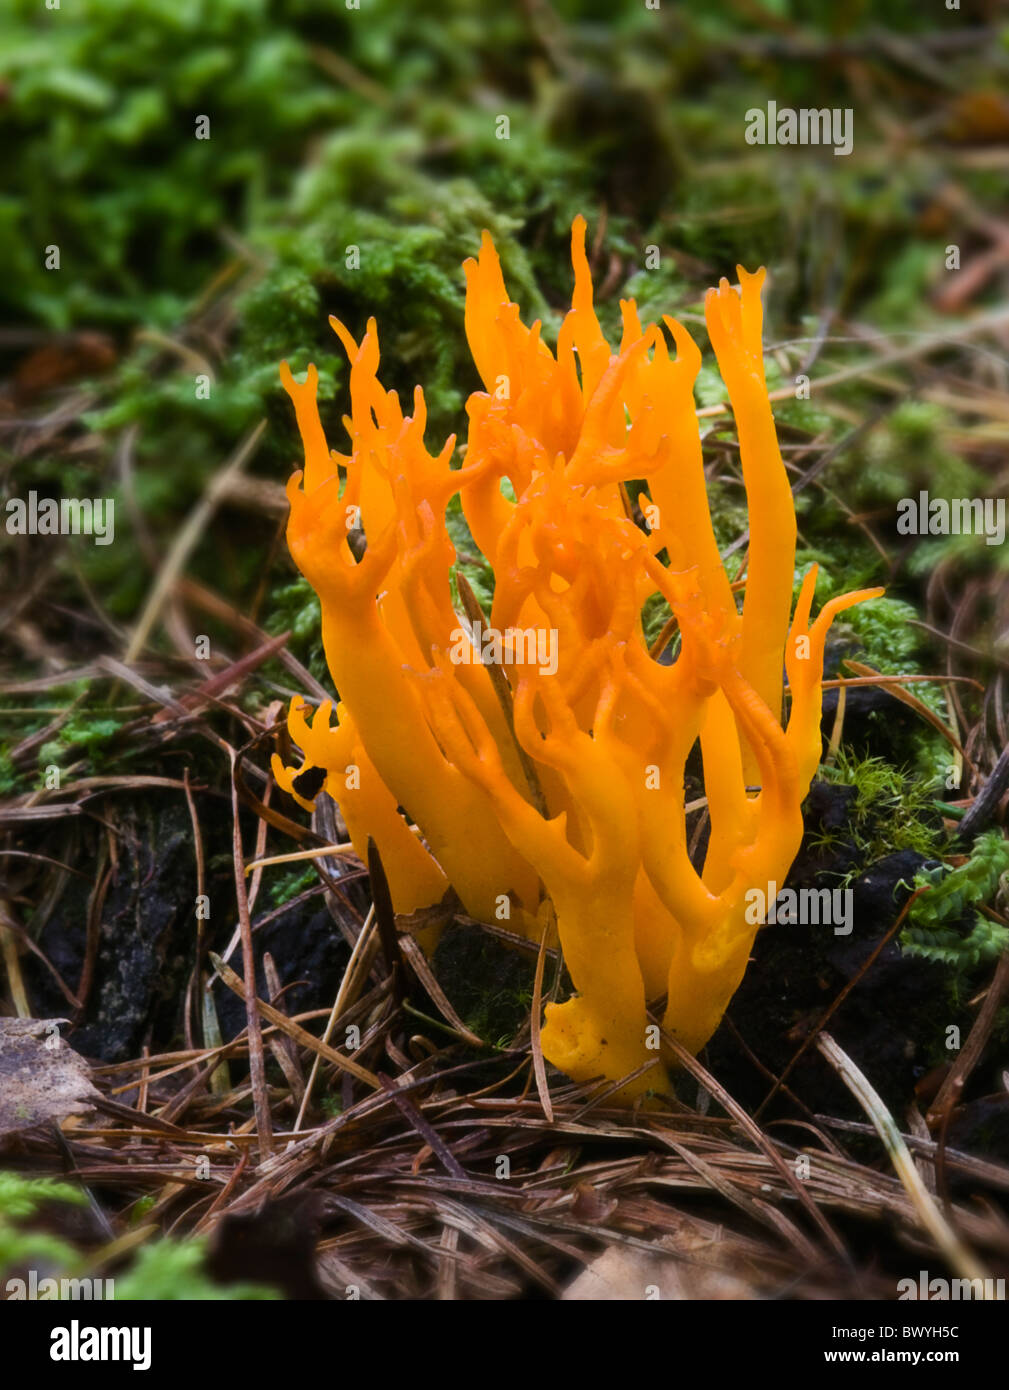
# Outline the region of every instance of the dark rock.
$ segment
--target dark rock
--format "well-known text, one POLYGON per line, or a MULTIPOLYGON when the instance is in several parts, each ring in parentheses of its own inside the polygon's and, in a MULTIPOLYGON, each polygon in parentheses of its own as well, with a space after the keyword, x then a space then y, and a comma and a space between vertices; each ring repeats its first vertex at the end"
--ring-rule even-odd
MULTIPOLYGON (((262 963, 264 953, 269 952, 273 958, 282 987, 292 985, 284 992, 281 1008, 291 1015, 333 1005, 349 954, 349 948, 327 909, 302 903, 282 912, 260 930, 253 929, 257 967, 257 992, 260 998, 269 999, 262 963)), ((214 987, 214 996, 222 1037, 227 1041, 246 1027, 245 1002, 218 981, 214 987)), ((243 955, 239 947, 228 963, 244 979, 243 955)))
MULTIPOLYGON (((154 800, 117 808, 116 828, 118 861, 102 908, 93 978, 82 1020, 68 1037, 75 1049, 87 1057, 116 1062, 137 1055, 149 1030, 166 1041, 171 1037, 182 985, 191 962, 195 936, 195 878, 189 817, 184 807, 154 800)), ((87 947, 88 889, 74 879, 44 928, 39 944, 71 989, 79 988, 87 947)), ((67 1016, 69 1006, 46 968, 30 957, 25 968, 34 1010, 42 1015, 67 1016)))
POLYGON ((1009 1094, 1003 1093, 998 1095, 983 1097, 959 1106, 954 1110, 947 1133, 947 1141, 950 1147, 971 1153, 983 1152, 1005 1162, 1009 1161, 1009 1094))
POLYGON ((632 206, 646 213, 656 211, 670 196, 678 180, 680 158, 664 127, 659 111, 647 91, 600 72, 589 72, 571 79, 562 89, 551 117, 551 134, 558 143, 593 155, 608 202, 623 211, 632 206))
MULTIPOLYGON (((920 717, 908 706, 877 686, 851 686, 846 688, 843 730, 845 749, 858 758, 880 756, 896 766, 914 763, 922 729, 920 717)), ((824 663, 824 678, 852 675, 843 665, 847 657, 864 660, 865 654, 855 641, 827 642, 824 663)), ((825 748, 833 731, 840 694, 839 688, 823 691, 821 730, 825 748)))
POLYGON ((258 1211, 225 1213, 215 1227, 206 1267, 214 1281, 223 1285, 251 1282, 278 1289, 290 1300, 322 1300, 327 1296, 316 1276, 315 1251, 324 1199, 319 1193, 303 1192, 276 1198, 258 1211))
POLYGON ((501 942, 479 927, 456 923, 445 930, 434 956, 433 966, 440 984, 459 1015, 476 1034, 488 1042, 510 1041, 528 1019, 536 959, 501 942))
MULTIPOLYGON (((726 1013, 747 1046, 766 1067, 778 1076, 826 1009, 852 980, 857 983, 826 1027, 901 1117, 916 1080, 941 1058, 947 1025, 970 1023, 954 1001, 947 969, 902 953, 896 939, 887 944, 864 974, 859 973, 894 922, 924 857, 915 851, 900 851, 869 866, 851 882, 851 934, 838 934, 835 924, 781 923, 760 928, 746 974, 726 1013)), ((838 867, 851 857, 848 847, 819 856, 807 841, 820 832, 826 818, 836 818, 848 788, 828 788, 815 793, 804 849, 787 881, 787 887, 838 887, 838 867)), ((786 1082, 811 1109, 862 1117, 854 1100, 812 1047, 786 1082)), ((758 1104, 771 1085, 750 1062, 744 1062, 730 1029, 724 1023, 709 1044, 709 1065, 743 1104, 758 1104)))

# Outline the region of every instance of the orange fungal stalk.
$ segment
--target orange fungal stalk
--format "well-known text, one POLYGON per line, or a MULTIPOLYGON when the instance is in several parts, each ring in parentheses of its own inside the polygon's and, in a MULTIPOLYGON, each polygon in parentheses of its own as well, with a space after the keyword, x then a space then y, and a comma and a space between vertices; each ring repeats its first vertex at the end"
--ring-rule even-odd
POLYGON ((290 552, 321 600, 325 653, 341 702, 335 710, 292 704, 288 727, 305 760, 298 770, 273 759, 277 781, 294 796, 305 768, 321 769, 361 856, 373 838, 384 862, 397 914, 438 905, 451 885, 468 913, 537 939, 554 924, 576 994, 547 1008, 541 1036, 545 1057, 577 1082, 603 1076, 625 1102, 669 1085, 646 1006, 665 998, 663 1026, 692 1052, 708 1041, 741 979, 756 933, 747 891, 783 882, 800 845, 803 799, 819 761, 823 650, 835 614, 882 591, 868 589, 831 600, 811 622, 815 570, 807 574, 792 614, 796 523, 763 373, 761 271, 708 292, 705 320, 735 417, 749 511, 749 558, 740 612, 712 532, 693 391, 701 354, 688 332, 670 317, 661 326, 642 327, 634 301, 622 301, 622 337, 614 351, 594 313, 583 218, 572 231, 574 296, 553 353, 509 300, 494 246, 485 232, 478 259, 466 261, 466 334, 485 389, 469 397, 466 460, 453 468, 454 438, 435 455, 425 448, 425 401, 418 387, 410 417, 378 381, 379 347, 373 320, 360 343, 331 319, 351 362, 348 453, 330 451, 320 422, 315 368, 301 385, 281 366, 305 449, 305 467, 288 485, 290 552), (457 492, 473 537, 495 573, 494 605, 480 624, 455 609, 451 581, 455 559, 445 509, 457 492), (695 868, 688 849, 684 786, 685 760, 699 741, 711 831, 703 866, 695 868), (642 625, 642 607, 656 593, 669 604, 680 646, 672 665, 649 654, 642 625), (633 479, 648 530, 631 519, 626 486, 633 479), (783 723, 783 671, 791 700, 783 723))

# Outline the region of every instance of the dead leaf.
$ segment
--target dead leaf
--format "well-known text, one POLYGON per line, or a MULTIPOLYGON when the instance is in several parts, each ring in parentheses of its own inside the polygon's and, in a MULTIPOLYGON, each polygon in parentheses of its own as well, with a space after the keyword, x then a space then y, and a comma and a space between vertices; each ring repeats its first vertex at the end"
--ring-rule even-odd
POLYGON ((87 376, 91 376, 109 370, 116 360, 116 352, 111 339, 103 334, 91 331, 84 331, 46 343, 35 350, 17 366, 14 379, 16 395, 21 403, 28 402, 41 393, 87 376))
POLYGON ((66 1020, 0 1018, 0 1136, 88 1111, 101 1096, 90 1080, 88 1064, 61 1039, 59 1028, 66 1020))
POLYGON ((589 1224, 600 1224, 609 1220, 617 1209, 619 1201, 611 1195, 603 1193, 586 1180, 576 1185, 571 1206, 571 1213, 575 1220, 589 1224))
POLYGON ((742 1244, 719 1230, 717 1237, 708 1225, 678 1213, 674 1219, 679 1229, 675 1237, 667 1236, 649 1251, 637 1246, 612 1246, 596 1257, 564 1290, 561 1301, 674 1301, 703 1300, 708 1301, 747 1300, 759 1295, 765 1282, 742 1244))

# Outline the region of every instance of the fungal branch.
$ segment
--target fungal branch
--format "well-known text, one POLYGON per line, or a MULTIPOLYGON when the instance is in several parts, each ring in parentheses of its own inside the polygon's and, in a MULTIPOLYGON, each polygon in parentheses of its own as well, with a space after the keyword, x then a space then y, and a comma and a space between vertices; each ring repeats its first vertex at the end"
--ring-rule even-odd
POLYGON ((687 330, 672 320, 645 329, 633 301, 623 301, 620 346, 607 343, 594 310, 582 217, 571 231, 575 289, 553 353, 509 300, 496 250, 485 232, 478 258, 466 262, 466 334, 484 389, 469 397, 466 462, 453 468, 454 438, 434 456, 425 449, 425 398, 418 387, 410 417, 378 382, 379 343, 373 320, 360 343, 331 319, 351 362, 348 454, 330 450, 319 418, 315 369, 299 384, 284 363, 281 377, 295 407, 306 464, 289 482, 291 554, 321 600, 325 652, 341 703, 309 714, 294 701, 288 727, 305 760, 298 769, 273 759, 277 782, 297 798, 305 770, 319 769, 362 859, 373 838, 385 863, 395 910, 403 915, 440 903, 451 886, 469 914, 539 940, 544 924, 556 929, 575 993, 547 1007, 541 1037, 545 1057, 577 1082, 604 1076, 625 1102, 670 1084, 647 1025, 647 1002, 665 998, 664 1027, 693 1052, 708 1041, 742 977, 757 927, 747 920, 747 890, 785 879, 802 839, 801 803, 819 761, 824 640, 835 614, 882 591, 869 589, 834 599, 811 621, 815 570, 807 574, 792 614, 796 524, 762 368, 762 270, 708 292, 705 321, 735 416, 749 511, 750 549, 741 611, 720 556, 711 522, 693 393, 702 355, 687 330), (495 573, 488 648, 453 600, 454 553, 445 510, 456 493, 476 543, 495 573), (685 768, 699 743, 711 829, 702 865, 690 858, 685 805, 685 768), (668 605, 680 642, 672 664, 649 653, 641 612, 655 594, 668 605), (647 529, 632 519, 625 487, 634 480, 647 529), (783 723, 783 670, 789 679, 788 718, 783 723))

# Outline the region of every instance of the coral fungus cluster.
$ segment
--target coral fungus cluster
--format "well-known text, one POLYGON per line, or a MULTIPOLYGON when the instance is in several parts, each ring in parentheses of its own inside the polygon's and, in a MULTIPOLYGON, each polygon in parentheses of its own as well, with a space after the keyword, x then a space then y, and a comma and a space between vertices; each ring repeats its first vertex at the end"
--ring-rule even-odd
POLYGON ((333 319, 350 361, 349 452, 330 451, 319 417, 315 369, 302 385, 282 366, 303 441, 306 466, 288 484, 290 552, 321 600, 325 652, 341 703, 309 712, 295 700, 288 729, 305 756, 300 770, 274 763, 277 781, 295 796, 305 768, 320 768, 360 854, 373 838, 385 865, 395 908, 404 915, 440 902, 451 885, 469 915, 536 938, 555 927, 576 993, 547 1007, 541 1042, 546 1058, 576 1081, 606 1077, 624 1100, 669 1085, 646 1005, 664 1000, 663 1026, 693 1052, 710 1038, 743 974, 755 933, 746 891, 784 880, 801 841, 801 802, 819 761, 823 640, 834 615, 878 590, 833 599, 810 621, 815 572, 807 573, 792 614, 796 519, 764 379, 760 271, 707 293, 707 329, 735 416, 749 511, 749 552, 741 610, 712 532, 693 389, 702 356, 687 330, 669 317, 659 325, 642 326, 634 301, 623 301, 620 347, 607 342, 594 311, 583 218, 573 226, 574 294, 553 352, 508 298, 497 254, 486 232, 478 259, 467 261, 466 334, 484 387, 468 399, 469 438, 461 466, 453 466, 454 438, 434 455, 425 446, 425 401, 418 387, 410 417, 378 381, 379 347, 374 320, 359 343, 333 319), (453 603, 454 554, 445 509, 455 494, 496 582, 485 632, 498 635, 490 656, 465 605, 453 603), (699 742, 710 831, 701 867, 689 852, 684 787, 686 759, 699 742), (668 604, 679 636, 674 660, 660 659, 646 644, 641 609, 656 593, 668 604), (783 724, 783 674, 787 673, 789 713, 783 724))

